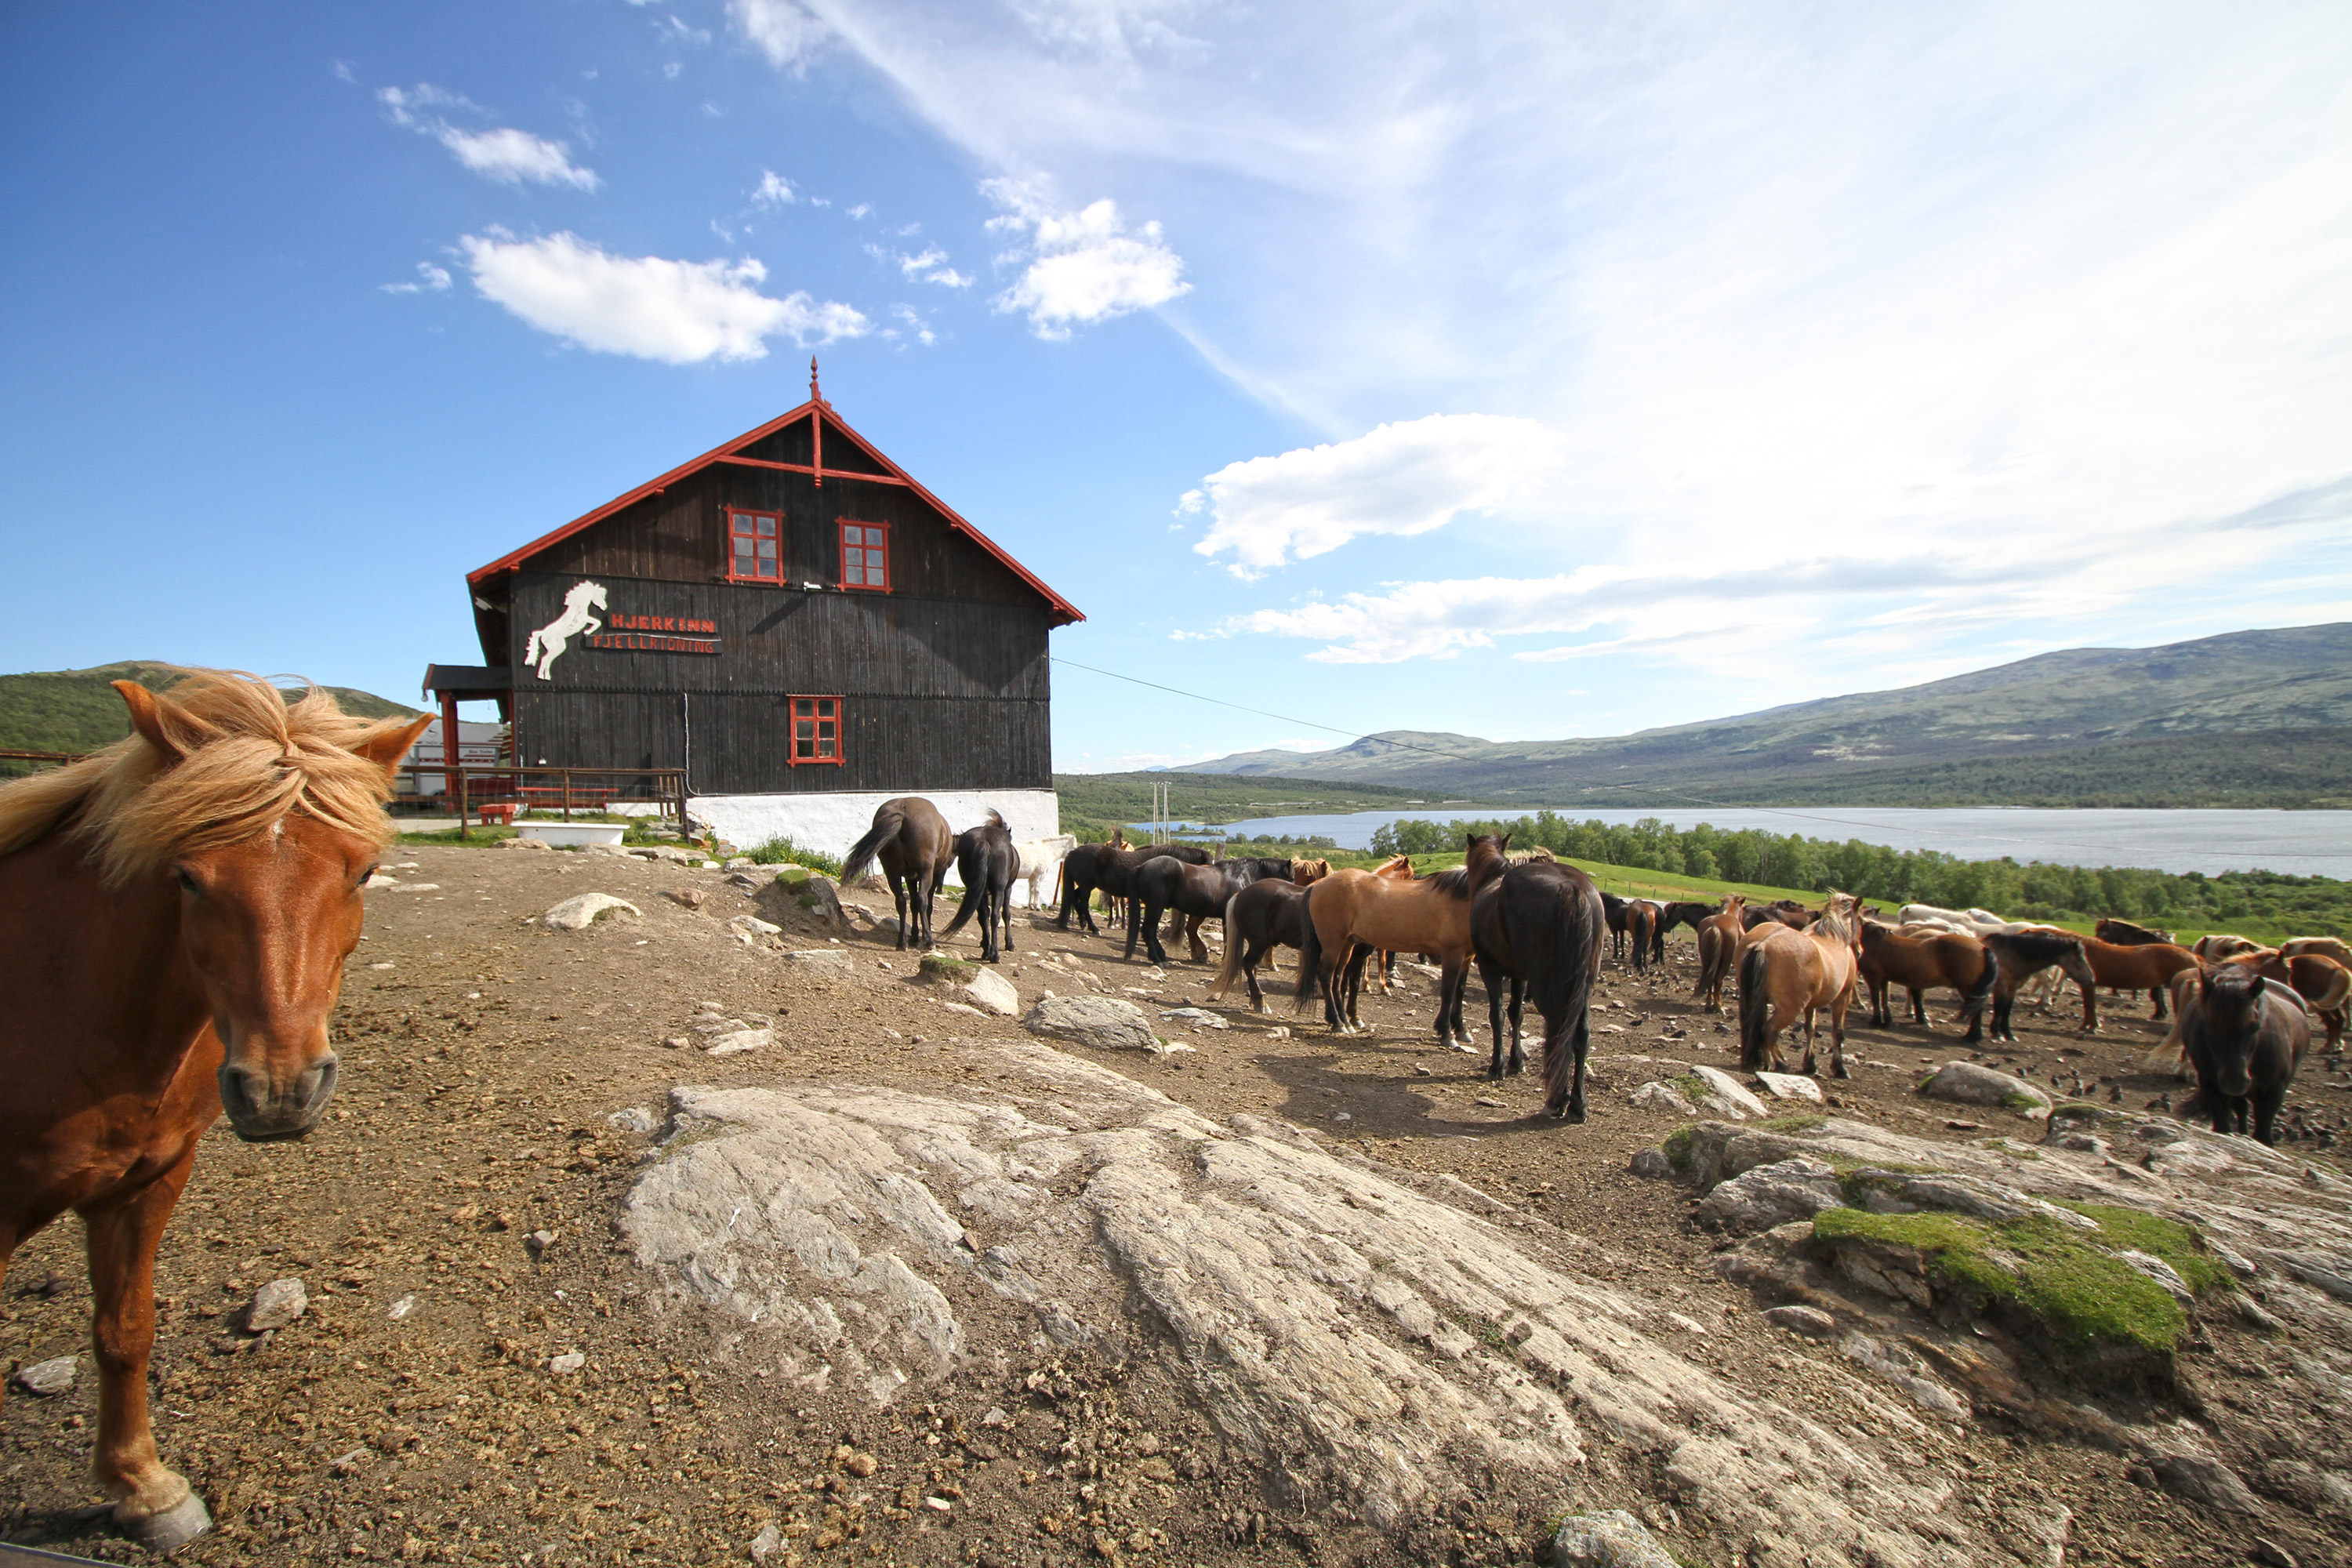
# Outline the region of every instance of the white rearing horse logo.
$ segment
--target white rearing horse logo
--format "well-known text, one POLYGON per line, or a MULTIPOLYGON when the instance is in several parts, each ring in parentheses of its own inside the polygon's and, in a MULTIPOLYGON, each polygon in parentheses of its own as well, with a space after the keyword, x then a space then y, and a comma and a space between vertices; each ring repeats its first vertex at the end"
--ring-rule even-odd
POLYGON ((551 679, 551 664, 566 650, 569 638, 583 632, 592 637, 603 629, 604 623, 592 614, 589 605, 599 611, 608 609, 607 590, 600 584, 584 581, 576 584, 566 595, 563 610, 551 624, 531 632, 528 639, 525 664, 535 663, 538 679, 551 679))

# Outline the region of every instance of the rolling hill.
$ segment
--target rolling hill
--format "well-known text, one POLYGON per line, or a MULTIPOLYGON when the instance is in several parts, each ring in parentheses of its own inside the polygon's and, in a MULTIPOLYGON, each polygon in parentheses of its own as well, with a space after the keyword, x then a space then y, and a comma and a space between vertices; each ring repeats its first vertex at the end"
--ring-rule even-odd
MULTIPOLYGON (((180 678, 174 667, 155 661, 131 660, 87 669, 0 675, 0 749, 84 752, 128 736, 130 728, 122 700, 110 684, 116 679, 132 679, 152 689, 165 690, 180 678)), ((354 689, 326 687, 346 711, 367 719, 414 716, 418 710, 354 689)))
POLYGON ((1700 800, 1719 804, 2291 805, 2352 805, 2352 622, 2326 626, 2241 632, 2146 649, 2069 649, 1915 687, 1833 698, 1609 739, 1503 743, 1450 732, 1383 731, 1324 752, 1256 752, 1220 758, 1171 771, 1372 783, 1524 805, 1634 806, 1700 800))

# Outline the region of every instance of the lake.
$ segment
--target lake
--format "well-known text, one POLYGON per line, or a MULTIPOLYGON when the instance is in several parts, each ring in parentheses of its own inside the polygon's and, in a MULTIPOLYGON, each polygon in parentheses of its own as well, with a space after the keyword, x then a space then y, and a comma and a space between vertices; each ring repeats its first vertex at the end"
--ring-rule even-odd
MULTIPOLYGON (((1970 808, 1834 807, 1579 809, 1562 813, 1573 820, 1627 824, 1652 816, 1685 828, 1705 822, 1723 830, 1753 829, 1839 841, 1853 838, 1906 850, 1931 849, 1966 859, 2002 858, 2088 867, 2115 866, 2209 874, 2252 869, 2352 880, 2352 811, 1970 808)), ((1454 821, 1522 816, 1520 808, 1489 808, 1271 816, 1223 825, 1231 837, 1323 836, 1349 848, 1368 848, 1375 829, 1399 819, 1454 821)))

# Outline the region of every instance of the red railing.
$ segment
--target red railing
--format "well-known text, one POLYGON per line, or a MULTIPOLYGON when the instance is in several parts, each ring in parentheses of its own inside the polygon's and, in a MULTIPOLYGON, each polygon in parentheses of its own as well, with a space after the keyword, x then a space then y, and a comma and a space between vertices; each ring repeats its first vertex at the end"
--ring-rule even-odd
POLYGON ((688 830, 686 774, 683 769, 534 767, 415 763, 399 770, 411 778, 415 792, 396 796, 394 804, 419 804, 434 798, 423 793, 423 779, 428 774, 443 781, 442 800, 455 799, 458 819, 457 837, 466 838, 471 819, 510 821, 522 809, 552 809, 568 822, 573 810, 605 812, 616 798, 654 801, 664 806, 664 815, 674 816, 681 831, 688 830), (618 784, 594 781, 626 781, 618 784))

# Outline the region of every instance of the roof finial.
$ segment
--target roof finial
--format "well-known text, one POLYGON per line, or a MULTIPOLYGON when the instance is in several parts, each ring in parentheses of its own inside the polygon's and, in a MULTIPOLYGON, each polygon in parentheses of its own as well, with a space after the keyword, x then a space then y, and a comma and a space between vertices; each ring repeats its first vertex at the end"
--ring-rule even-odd
POLYGON ((816 358, 814 354, 811 359, 810 398, 812 402, 823 402, 819 389, 818 363, 816 358))

